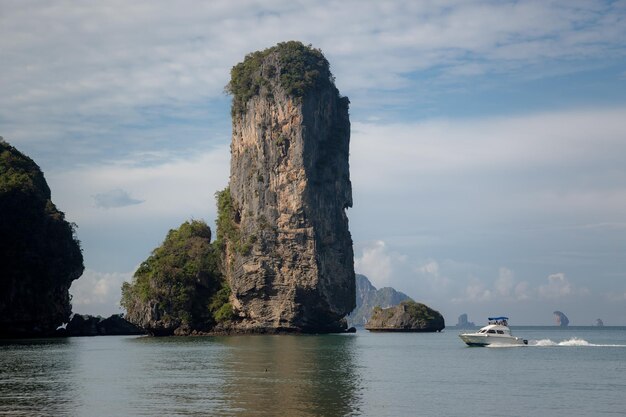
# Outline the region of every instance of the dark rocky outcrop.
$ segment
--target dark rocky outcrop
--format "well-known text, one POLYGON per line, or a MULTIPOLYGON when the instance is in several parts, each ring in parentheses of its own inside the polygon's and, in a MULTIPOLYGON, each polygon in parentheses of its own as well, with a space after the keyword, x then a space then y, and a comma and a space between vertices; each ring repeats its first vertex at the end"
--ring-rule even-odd
POLYGON ((356 274, 356 306, 354 311, 347 317, 349 326, 360 326, 365 325, 370 318, 374 307, 378 306, 382 308, 386 308, 400 304, 403 301, 412 300, 409 296, 390 287, 385 287, 378 289, 374 287, 366 276, 360 274, 356 274))
POLYGON ((221 266, 219 249, 211 242, 211 230, 203 221, 194 221, 183 223, 177 230, 170 230, 162 245, 154 250, 148 259, 142 263, 134 275, 133 283, 123 283, 121 305, 127 310, 126 319, 151 334, 161 336, 190 334, 194 332, 209 332, 218 324, 229 321, 232 315, 232 308, 228 301, 230 290, 224 280, 220 271, 221 266))
POLYGON ((459 316, 458 321, 456 325, 457 328, 464 328, 462 329, 468 328, 472 328, 476 327, 474 322, 472 322, 468 321, 468 316, 465 312, 459 316))
POLYGON ((365 326, 366 330, 375 331, 400 332, 439 332, 445 328, 445 322, 443 316, 438 312, 421 303, 410 301, 404 301, 397 306, 384 309, 378 307, 374 309, 372 316, 365 326))
POLYGON ((348 110, 349 99, 340 96, 330 72, 328 63, 320 51, 296 42, 285 42, 266 50, 249 54, 244 61, 233 68, 228 89, 233 96, 233 128, 231 150, 231 171, 229 187, 220 194, 220 219, 218 223, 218 238, 225 251, 225 273, 232 292, 231 298, 237 317, 235 327, 240 331, 263 332, 342 332, 346 326, 344 318, 355 306, 355 283, 352 242, 345 210, 353 205, 348 161, 350 132, 348 110))
POLYGON ((568 318, 563 312, 559 311, 555 311, 553 312, 556 324, 561 327, 567 327, 569 324, 569 320, 568 318))
POLYGON ((56 333, 60 336, 93 336, 116 335, 138 335, 146 333, 143 330, 124 319, 122 315, 113 315, 107 318, 97 317, 86 315, 74 314, 65 329, 61 329, 56 333))
POLYGON ((82 255, 79 243, 74 234, 75 226, 67 222, 63 213, 52 203, 50 190, 42 172, 34 161, 0 139, 0 337, 31 337, 52 335, 58 326, 68 321, 71 314, 70 296, 68 291, 72 281, 80 277, 84 269, 82 255))

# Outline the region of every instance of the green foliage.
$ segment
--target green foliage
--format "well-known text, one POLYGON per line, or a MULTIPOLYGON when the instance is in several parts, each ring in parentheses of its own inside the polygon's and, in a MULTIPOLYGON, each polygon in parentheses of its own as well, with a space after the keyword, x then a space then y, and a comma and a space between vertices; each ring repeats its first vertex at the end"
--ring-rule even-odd
POLYGON ((240 230, 238 223, 238 213, 233 204, 229 186, 223 190, 216 193, 218 213, 217 220, 217 234, 216 245, 223 252, 226 247, 226 242, 230 242, 230 248, 236 252, 242 254, 248 254, 252 248, 257 239, 256 235, 251 235, 244 239, 240 230))
POLYGON ((407 305, 407 311, 410 315, 412 317, 416 318, 420 320, 430 321, 435 319, 435 315, 436 315, 435 311, 430 308, 424 304, 413 301, 403 301, 400 305, 407 305))
POLYGON ((231 81, 224 89, 234 97, 231 111, 233 116, 245 113, 246 105, 251 98, 258 95, 264 87, 267 95, 272 95, 268 88, 274 83, 279 84, 288 95, 297 98, 303 97, 308 91, 318 88, 323 85, 334 85, 334 78, 330 72, 328 62, 319 49, 315 49, 310 45, 306 46, 299 41, 290 41, 280 43, 273 47, 248 54, 242 62, 234 66, 231 71, 231 81), (272 54, 276 55, 278 68, 272 64, 265 64, 266 58, 272 54))
POLYGON ((128 316, 132 317, 148 305, 156 305, 164 320, 173 322, 180 326, 185 325, 195 328, 209 328, 216 320, 215 314, 227 303, 230 292, 221 275, 221 259, 219 248, 210 243, 211 230, 204 222, 194 220, 183 223, 178 229, 169 231, 162 245, 154 250, 148 259, 142 263, 135 273, 132 284, 123 283, 121 304, 128 312, 128 316))
MULTIPOLYGON (((84 269, 82 253, 76 234, 76 226, 66 221, 64 213, 58 210, 51 200, 50 190, 40 169, 33 160, 5 142, 0 140, 0 316, 7 322, 27 322, 44 332, 53 331, 71 315, 70 297, 67 291, 72 281, 80 277, 84 269)), ((0 332, 7 331, 6 326, 0 332)))
POLYGON ((230 292, 231 294, 230 288, 225 284, 215 295, 211 300, 209 305, 209 309, 213 315, 214 318, 217 323, 221 323, 229 321, 233 319, 234 315, 232 306, 229 302, 230 292))
POLYGON ((239 229, 235 222, 235 212, 229 186, 223 190, 218 192, 215 194, 217 202, 217 218, 216 222, 217 228, 217 232, 216 245, 222 250, 224 250, 226 245, 226 241, 233 242, 239 242, 241 238, 239 229))

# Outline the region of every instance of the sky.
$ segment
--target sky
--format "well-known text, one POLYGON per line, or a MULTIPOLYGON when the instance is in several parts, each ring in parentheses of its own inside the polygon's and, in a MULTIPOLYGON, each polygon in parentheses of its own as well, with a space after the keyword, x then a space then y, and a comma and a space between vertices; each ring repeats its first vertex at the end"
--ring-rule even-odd
POLYGON ((232 68, 249 53, 292 39, 320 48, 330 63, 340 93, 350 98, 351 137, 350 162, 354 207, 348 211, 355 252, 355 271, 367 275, 376 287, 391 286, 441 312, 451 326, 463 312, 479 325, 490 315, 509 315, 511 324, 554 325, 553 310, 564 311, 572 325, 591 325, 600 317, 606 325, 626 325, 626 1, 361 1, 159 1, 59 1, 0 0, 0 136, 39 163, 51 188, 53 201, 77 227, 87 270, 71 287, 74 312, 105 315, 119 313, 120 286, 164 239, 167 231, 190 219, 202 219, 215 229, 215 192, 228 185, 231 128, 230 97, 223 92, 232 68))

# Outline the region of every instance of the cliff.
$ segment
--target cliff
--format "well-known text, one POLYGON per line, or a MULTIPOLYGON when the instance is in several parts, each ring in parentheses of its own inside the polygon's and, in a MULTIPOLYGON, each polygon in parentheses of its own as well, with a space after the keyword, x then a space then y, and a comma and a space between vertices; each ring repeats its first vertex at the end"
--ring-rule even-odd
POLYGON ((346 327, 344 316, 354 309, 355 301, 355 283, 352 242, 345 210, 353 205, 348 161, 350 132, 348 109, 349 100, 339 95, 327 61, 320 51, 296 42, 285 42, 266 50, 250 54, 231 70, 231 80, 227 88, 233 96, 232 117, 231 169, 229 187, 220 194, 220 219, 218 223, 218 239, 223 245, 225 274, 232 291, 232 303, 238 320, 236 327, 244 331, 340 332, 346 327))
POLYGON ((360 274, 356 274, 356 305, 355 309, 348 317, 348 326, 361 325, 365 325, 372 315, 373 308, 377 306, 385 308, 397 305, 404 301, 412 300, 409 296, 390 287, 385 287, 378 289, 374 287, 366 276, 360 274))
POLYGON ((0 138, 0 337, 22 337, 45 336, 53 334, 57 327, 68 321, 71 313, 70 295, 68 291, 72 281, 80 277, 84 269, 82 253, 78 241, 74 235, 74 226, 66 221, 64 214, 52 203, 50 190, 42 172, 35 162, 0 138))
POLYGON ((233 311, 228 301, 230 290, 224 281, 220 271, 220 254, 215 245, 211 244, 211 230, 204 222, 198 221, 184 222, 178 229, 170 230, 162 245, 156 248, 147 260, 143 262, 135 273, 132 283, 123 283, 121 304, 127 311, 125 319, 153 335, 163 336, 175 334, 180 335, 211 331, 215 325, 229 320, 233 311))
POLYGON ((403 301, 400 305, 384 309, 379 307, 375 308, 372 316, 365 326, 366 329, 372 331, 407 332, 439 332, 445 328, 445 322, 443 316, 438 312, 421 303, 410 301, 403 301))

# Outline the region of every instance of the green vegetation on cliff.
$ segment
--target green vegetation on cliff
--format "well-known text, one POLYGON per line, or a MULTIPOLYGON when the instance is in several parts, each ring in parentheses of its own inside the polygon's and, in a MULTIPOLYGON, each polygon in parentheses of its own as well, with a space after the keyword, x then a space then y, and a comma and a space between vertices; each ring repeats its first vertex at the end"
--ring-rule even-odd
POLYGON ((182 224, 178 229, 169 231, 162 245, 155 249, 147 260, 143 262, 136 272, 132 283, 123 283, 121 304, 127 311, 128 320, 154 334, 172 334, 179 328, 182 333, 194 330, 208 330, 217 323, 232 319, 232 306, 228 303, 230 291, 221 274, 221 252, 218 245, 210 243, 211 231, 205 222, 193 220, 182 224))
POLYGON ((253 245, 256 241, 255 235, 250 235, 247 239, 243 240, 241 234, 238 224, 238 218, 240 215, 234 207, 229 186, 223 190, 216 193, 217 205, 218 211, 217 216, 217 237, 215 243, 218 248, 225 254, 226 242, 230 242, 232 249, 238 253, 243 254, 249 253, 253 245))
POLYGON ((71 313, 70 297, 68 291, 72 281, 80 277, 84 269, 82 253, 79 242, 75 235, 75 225, 67 222, 64 213, 58 210, 51 200, 50 190, 40 169, 34 161, 0 139, 0 335, 15 336, 34 336, 51 334, 60 325, 68 320, 71 313))
POLYGON ((314 48, 310 45, 306 46, 299 41, 290 41, 280 43, 273 47, 248 54, 242 62, 234 66, 231 71, 231 79, 225 90, 233 96, 232 109, 232 116, 244 113, 247 101, 261 92, 262 87, 268 87, 272 82, 280 85, 287 95, 298 98, 302 97, 309 91, 329 84, 334 86, 334 79, 329 69, 329 63, 319 49, 314 48), (275 65, 263 66, 264 59, 273 54, 276 56, 275 65))

